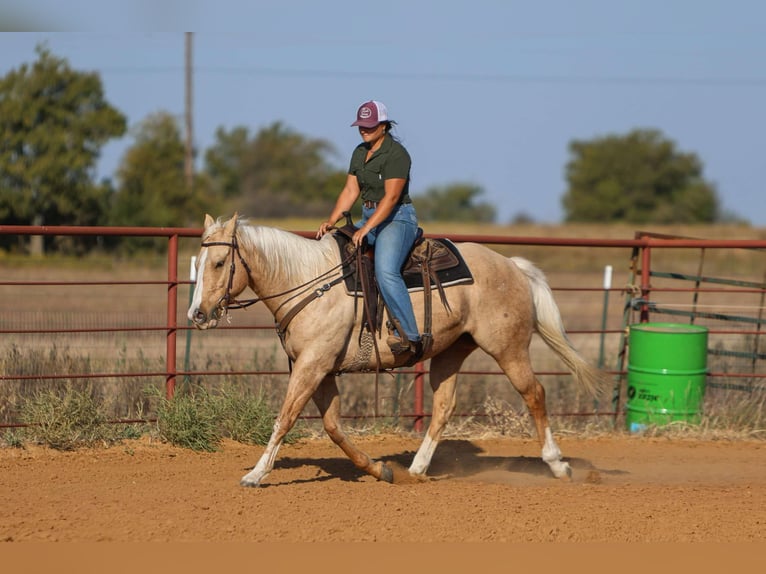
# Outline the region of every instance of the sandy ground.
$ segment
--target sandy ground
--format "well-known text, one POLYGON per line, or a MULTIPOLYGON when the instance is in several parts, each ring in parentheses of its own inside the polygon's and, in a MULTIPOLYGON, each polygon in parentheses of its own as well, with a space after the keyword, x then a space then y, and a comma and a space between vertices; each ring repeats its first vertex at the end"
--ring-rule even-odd
MULTIPOLYGON (((617 436, 591 439, 559 437, 559 444, 574 470, 572 481, 555 480, 541 461, 536 441, 515 439, 446 439, 438 447, 427 481, 389 485, 361 474, 328 439, 309 440, 281 448, 275 468, 260 489, 239 487, 238 480, 257 461, 262 449, 228 442, 217 453, 197 453, 144 439, 105 449, 89 449, 65 454, 38 447, 0 450, 0 541, 229 542, 472 542, 763 542, 766 538, 766 443, 756 441, 714 442, 617 436)), ((398 436, 374 436, 355 439, 372 456, 408 466, 420 440, 398 436)))

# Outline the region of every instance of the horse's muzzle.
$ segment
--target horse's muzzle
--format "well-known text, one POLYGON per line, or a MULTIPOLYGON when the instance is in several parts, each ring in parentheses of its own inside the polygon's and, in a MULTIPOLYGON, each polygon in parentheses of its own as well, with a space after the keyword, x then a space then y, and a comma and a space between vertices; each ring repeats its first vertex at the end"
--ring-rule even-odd
POLYGON ((200 309, 197 307, 191 315, 191 321, 197 329, 204 330, 214 328, 217 326, 219 317, 218 316, 218 309, 214 310, 209 317, 200 309))

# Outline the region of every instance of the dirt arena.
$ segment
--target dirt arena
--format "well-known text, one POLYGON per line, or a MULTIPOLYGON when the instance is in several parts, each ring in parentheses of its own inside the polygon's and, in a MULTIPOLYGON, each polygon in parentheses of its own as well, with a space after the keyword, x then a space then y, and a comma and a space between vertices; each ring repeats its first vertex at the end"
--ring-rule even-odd
MULTIPOLYGON (((380 542, 494 541, 499 542, 763 542, 766 534, 766 444, 759 441, 698 441, 619 436, 589 439, 559 437, 560 446, 574 470, 571 482, 551 478, 534 441, 504 438, 443 440, 436 452, 428 481, 384 484, 360 473, 328 439, 308 440, 281 448, 275 468, 260 489, 240 488, 238 479, 257 461, 261 448, 226 442, 218 453, 197 453, 144 439, 109 448, 64 453, 37 447, 0 450, 1 541, 147 542, 151 541, 380 542)), ((420 441, 402 436, 375 436, 356 439, 372 456, 408 466, 420 441)))

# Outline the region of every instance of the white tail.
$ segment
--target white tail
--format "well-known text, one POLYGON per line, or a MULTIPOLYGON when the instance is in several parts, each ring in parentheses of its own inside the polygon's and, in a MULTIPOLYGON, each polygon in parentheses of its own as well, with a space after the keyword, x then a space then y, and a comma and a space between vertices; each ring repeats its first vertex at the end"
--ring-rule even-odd
POLYGON ((576 380, 586 388, 592 395, 596 396, 604 390, 607 383, 607 378, 605 373, 588 363, 573 346, 566 333, 560 313, 547 280, 543 272, 528 260, 520 257, 511 257, 510 261, 516 265, 527 277, 531 288, 535 310, 536 320, 535 326, 538 333, 545 342, 564 362, 572 372, 576 380))

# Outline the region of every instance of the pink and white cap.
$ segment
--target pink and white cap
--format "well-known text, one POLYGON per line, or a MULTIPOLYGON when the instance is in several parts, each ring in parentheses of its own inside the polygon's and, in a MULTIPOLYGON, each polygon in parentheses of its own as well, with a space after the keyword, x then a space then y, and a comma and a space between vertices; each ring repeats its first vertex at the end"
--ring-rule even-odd
POLYGON ((372 100, 362 104, 359 108, 357 114, 357 118, 355 122, 350 125, 354 126, 359 126, 367 128, 372 128, 383 122, 388 121, 387 107, 381 102, 372 100))

